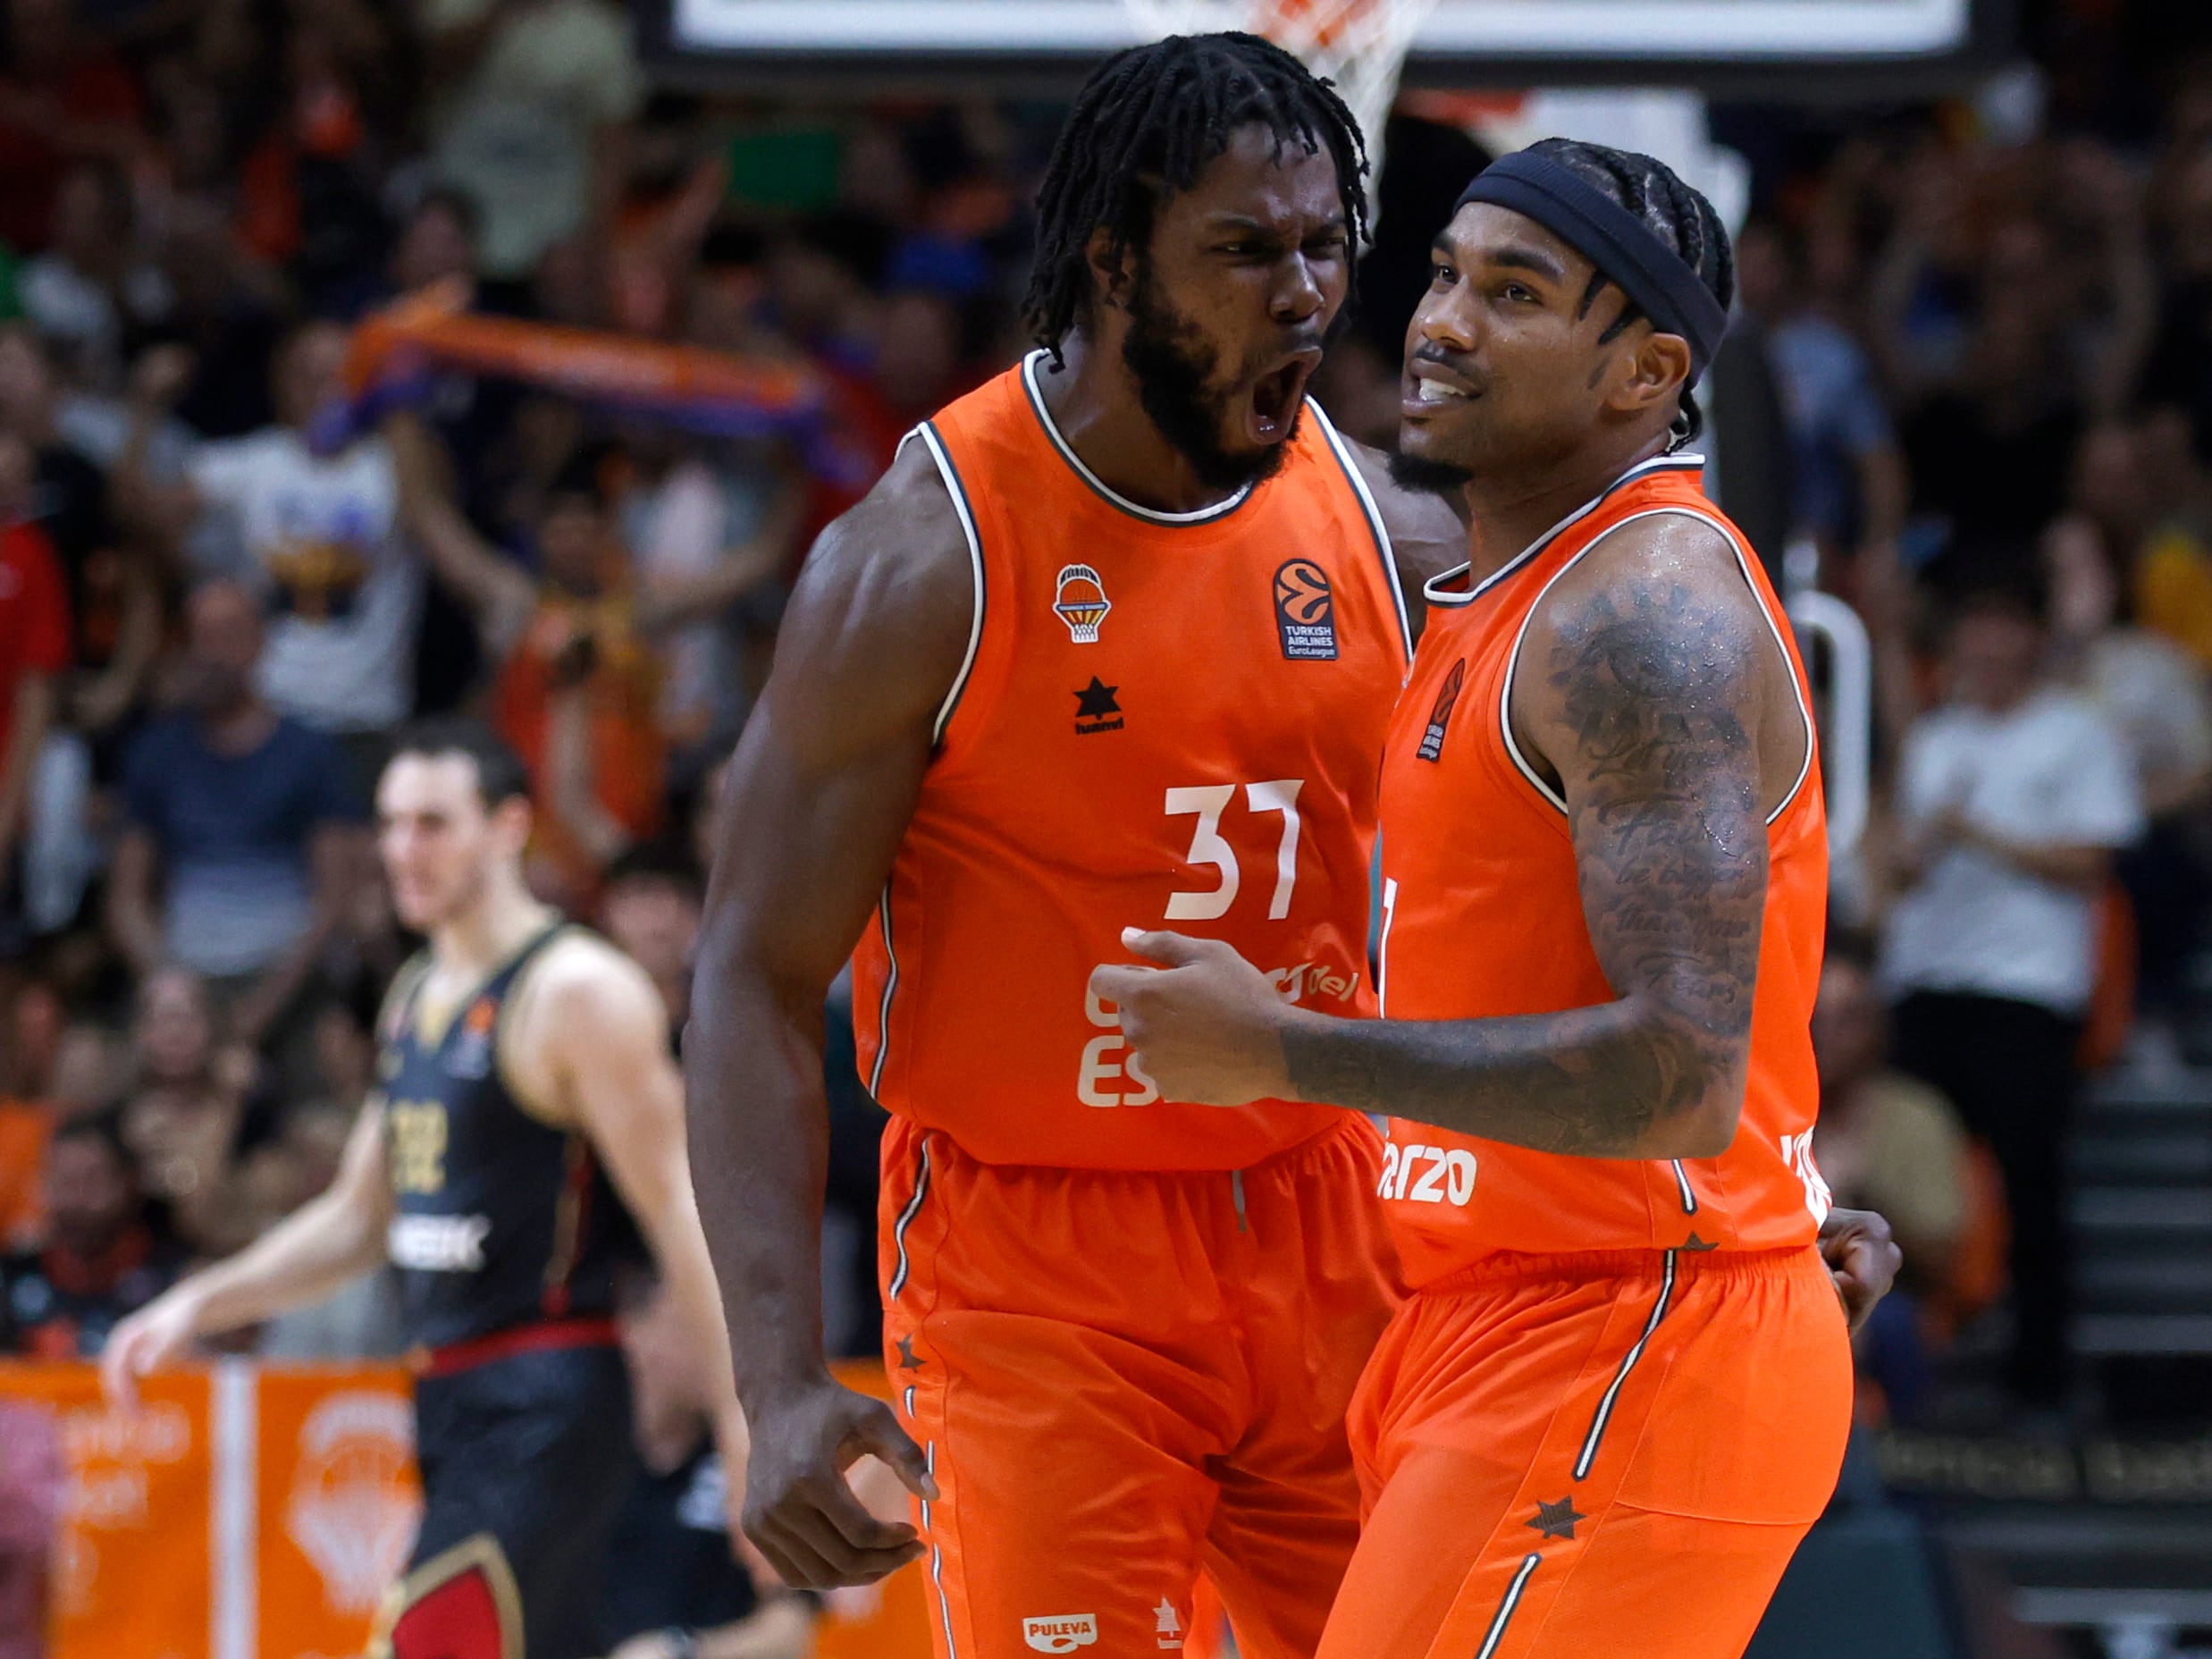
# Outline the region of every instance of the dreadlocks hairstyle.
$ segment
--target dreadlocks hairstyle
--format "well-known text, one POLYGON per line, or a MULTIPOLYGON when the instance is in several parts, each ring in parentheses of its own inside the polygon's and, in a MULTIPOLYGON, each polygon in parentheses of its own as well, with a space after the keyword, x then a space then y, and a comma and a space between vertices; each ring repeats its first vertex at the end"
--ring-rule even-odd
MULTIPOLYGON (((1736 284, 1734 255, 1728 232, 1711 202, 1656 158, 1591 143, 1551 138, 1535 143, 1529 149, 1571 171, 1640 220, 1679 255, 1726 311, 1732 305, 1736 284)), ((1676 428, 1676 445, 1692 442, 1703 429, 1703 415, 1686 386, 1681 393, 1681 415, 1676 428)), ((1643 315, 1632 300, 1600 338, 1611 341, 1643 315)), ((1582 297, 1577 315, 1586 315, 1609 279, 1595 272, 1582 297)))
POLYGON ((1325 149, 1333 162, 1353 248, 1366 240, 1367 208, 1361 180, 1367 168, 1363 139, 1354 117, 1328 80, 1316 78, 1294 55, 1248 32, 1223 32, 1167 38, 1119 53, 1106 62, 1083 86, 1056 142, 1039 193, 1037 252, 1022 309, 1037 341, 1060 360, 1060 341, 1087 315, 1091 296, 1089 242, 1099 227, 1110 234, 1109 257, 1148 242, 1155 210, 1167 196, 1190 189, 1243 126, 1263 125, 1281 147, 1297 144, 1309 156, 1325 149))

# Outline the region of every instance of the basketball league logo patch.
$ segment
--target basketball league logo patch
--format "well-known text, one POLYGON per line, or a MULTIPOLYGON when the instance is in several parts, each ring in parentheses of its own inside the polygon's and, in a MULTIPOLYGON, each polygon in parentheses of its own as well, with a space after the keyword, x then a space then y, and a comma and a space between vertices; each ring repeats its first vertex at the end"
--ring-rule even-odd
POLYGON ((1100 625, 1113 605, 1106 595, 1098 574, 1086 564, 1070 564, 1062 568, 1057 577, 1054 610, 1068 627, 1074 644, 1090 644, 1098 642, 1100 625))
POLYGON ((1291 661, 1334 661, 1338 656, 1337 638, 1333 626, 1333 597, 1327 573, 1311 560, 1294 559, 1280 566, 1274 577, 1274 601, 1283 656, 1291 661))
POLYGON ((477 1079, 490 1075, 492 1066, 493 1034, 497 1024, 498 1004, 489 998, 481 998, 469 1007, 453 1042, 445 1067, 447 1074, 457 1078, 477 1079))

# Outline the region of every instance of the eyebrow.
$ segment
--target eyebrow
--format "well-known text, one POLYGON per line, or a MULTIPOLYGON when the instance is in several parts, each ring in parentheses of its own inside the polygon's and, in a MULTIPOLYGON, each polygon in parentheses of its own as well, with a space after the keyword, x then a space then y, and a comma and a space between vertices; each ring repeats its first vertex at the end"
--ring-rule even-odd
MULTIPOLYGON (((1207 223, 1208 230, 1215 233, 1234 231, 1244 231, 1264 235, 1275 236, 1283 233, 1278 227, 1245 215, 1220 212, 1208 216, 1207 223)), ((1346 217, 1340 212, 1316 228, 1319 232, 1342 232, 1346 227, 1346 217)))
POLYGON ((1524 245, 1510 245, 1485 253, 1475 260, 1466 259, 1448 232, 1440 232, 1431 243, 1431 253, 1441 261, 1456 264, 1485 263, 1493 265, 1527 270, 1554 282, 1564 282, 1569 274, 1563 265, 1543 250, 1524 245))
POLYGON ((1488 263, 1497 265, 1528 270, 1555 282, 1563 282, 1568 274, 1564 266, 1547 254, 1538 249, 1523 246, 1512 245, 1496 250, 1488 256, 1488 263))

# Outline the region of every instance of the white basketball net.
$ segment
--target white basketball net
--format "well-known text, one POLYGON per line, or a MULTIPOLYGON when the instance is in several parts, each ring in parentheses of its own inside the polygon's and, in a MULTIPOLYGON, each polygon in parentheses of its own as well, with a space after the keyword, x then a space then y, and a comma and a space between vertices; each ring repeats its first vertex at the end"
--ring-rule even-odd
POLYGON ((1294 54, 1317 75, 1331 80, 1359 123, 1373 167, 1371 180, 1381 173, 1385 122, 1395 97, 1401 69, 1413 38, 1437 0, 1123 0, 1140 26, 1154 37, 1237 29, 1262 35, 1294 54))

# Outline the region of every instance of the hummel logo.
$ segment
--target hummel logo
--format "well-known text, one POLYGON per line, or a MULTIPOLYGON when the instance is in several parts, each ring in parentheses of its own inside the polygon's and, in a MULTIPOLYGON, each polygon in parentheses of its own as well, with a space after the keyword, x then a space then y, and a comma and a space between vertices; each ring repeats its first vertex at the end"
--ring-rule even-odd
POLYGON ((1087 686, 1073 693, 1079 703, 1074 728, 1078 736, 1122 729, 1124 723, 1115 695, 1120 687, 1106 685, 1095 674, 1087 686))

